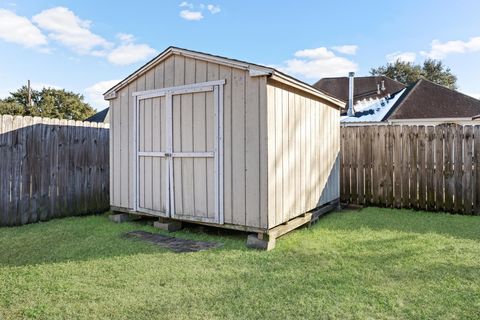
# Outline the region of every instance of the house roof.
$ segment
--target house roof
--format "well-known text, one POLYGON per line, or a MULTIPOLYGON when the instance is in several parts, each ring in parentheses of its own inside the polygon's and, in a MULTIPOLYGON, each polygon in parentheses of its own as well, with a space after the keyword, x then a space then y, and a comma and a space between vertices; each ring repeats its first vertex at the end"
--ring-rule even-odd
POLYGON ((126 86, 137 78, 145 73, 159 62, 174 54, 176 54, 200 59, 249 71, 250 76, 262 76, 266 75, 275 80, 280 81, 321 98, 334 105, 340 107, 344 107, 344 103, 330 94, 288 75, 273 68, 261 65, 243 61, 196 51, 170 46, 161 53, 141 67, 104 93, 104 98, 108 100, 115 97, 114 93, 126 86))
MULTIPOLYGON (((385 76, 369 76, 365 77, 354 77, 354 103, 364 99, 371 98, 375 99, 384 97, 400 91, 406 87, 404 84, 385 76), (381 90, 379 95, 377 85, 382 85, 382 80, 384 83, 385 90, 381 90)), ((345 103, 348 102, 349 81, 349 77, 336 77, 334 78, 323 78, 316 82, 313 86, 322 91, 328 93, 341 100, 345 103)))
POLYGON ((358 102, 354 105, 355 115, 351 116, 345 116, 341 117, 341 123, 361 123, 380 122, 386 119, 391 112, 394 108, 396 104, 401 98, 405 93, 407 89, 403 89, 387 97, 371 99, 366 99, 358 102))
POLYGON ((412 86, 407 89, 407 91, 398 102, 388 119, 394 119, 449 118, 470 118, 480 114, 480 101, 474 98, 424 79, 421 79, 412 86))
POLYGON ((110 108, 107 108, 95 114, 84 120, 85 121, 101 123, 101 122, 105 122, 109 109, 110 108))

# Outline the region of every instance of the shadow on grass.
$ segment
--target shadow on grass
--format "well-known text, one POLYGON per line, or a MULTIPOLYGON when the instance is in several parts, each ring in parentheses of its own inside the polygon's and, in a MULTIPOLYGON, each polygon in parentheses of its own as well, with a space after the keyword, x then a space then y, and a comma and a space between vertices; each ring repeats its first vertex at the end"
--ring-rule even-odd
MULTIPOLYGON (((186 253, 174 253, 169 250, 148 242, 126 238, 124 234, 131 231, 140 230, 162 234, 167 234, 141 222, 134 222, 118 224, 109 221, 106 215, 58 219, 43 223, 32 224, 19 227, 5 228, 0 228, 0 266, 20 266, 42 264, 59 263, 73 261, 85 261, 141 254, 184 254, 186 253)), ((242 249, 244 245, 245 234, 226 232, 213 231, 204 229, 198 230, 188 225, 186 229, 167 235, 187 239, 222 243, 221 248, 211 249, 207 251, 220 251, 236 249, 242 249)), ((187 254, 203 254, 201 252, 187 254)))
POLYGON ((357 230, 361 228, 365 228, 378 231, 385 230, 424 234, 435 234, 457 238, 459 239, 480 240, 480 216, 467 216, 436 212, 416 211, 412 210, 369 207, 359 210, 346 210, 330 214, 318 223, 324 228, 334 230, 357 230))

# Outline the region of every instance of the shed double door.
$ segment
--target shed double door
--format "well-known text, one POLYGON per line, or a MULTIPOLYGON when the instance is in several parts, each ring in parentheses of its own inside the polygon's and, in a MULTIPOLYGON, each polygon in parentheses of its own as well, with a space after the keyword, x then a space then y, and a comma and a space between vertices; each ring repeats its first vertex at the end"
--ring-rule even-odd
POLYGON ((220 155, 221 151, 221 108, 223 97, 222 84, 206 83, 136 93, 137 141, 137 202, 137 211, 159 216, 214 223, 223 223, 223 212, 220 199, 221 175, 220 155))

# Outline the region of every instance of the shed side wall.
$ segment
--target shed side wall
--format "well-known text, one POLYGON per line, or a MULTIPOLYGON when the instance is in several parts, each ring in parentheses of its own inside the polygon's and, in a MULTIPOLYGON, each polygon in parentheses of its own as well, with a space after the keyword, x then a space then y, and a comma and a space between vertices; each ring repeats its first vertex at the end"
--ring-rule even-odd
POLYGON ((283 84, 269 80, 267 86, 268 150, 268 212, 269 228, 276 226, 312 209, 339 198, 339 189, 340 111, 336 108, 328 106, 317 98, 283 84))
POLYGON ((224 178, 224 223, 261 228, 267 228, 267 172, 266 95, 266 77, 250 77, 248 71, 179 55, 172 55, 145 73, 141 75, 127 87, 120 90, 115 99, 110 100, 111 114, 111 138, 110 142, 111 152, 111 205, 118 208, 133 209, 135 192, 133 153, 135 152, 133 145, 133 92, 222 79, 227 79, 224 88, 224 156, 223 162, 224 178))

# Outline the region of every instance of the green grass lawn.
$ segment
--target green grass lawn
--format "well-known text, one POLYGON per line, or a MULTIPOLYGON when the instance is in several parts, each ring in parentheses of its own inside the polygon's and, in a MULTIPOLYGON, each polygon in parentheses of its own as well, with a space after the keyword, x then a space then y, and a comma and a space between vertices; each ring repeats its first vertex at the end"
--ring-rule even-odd
POLYGON ((187 230, 175 233, 178 237, 224 242, 223 248, 196 253, 173 253, 148 243, 122 238, 124 232, 135 230, 159 231, 149 226, 136 223, 113 224, 104 216, 69 218, 15 228, 0 228, 0 319, 36 318, 41 319, 202 319, 219 318, 242 319, 329 318, 480 319, 480 217, 459 216, 388 209, 368 208, 363 210, 336 212, 324 217, 312 228, 298 230, 279 239, 275 250, 268 252, 245 249, 245 234, 205 234, 187 230))

